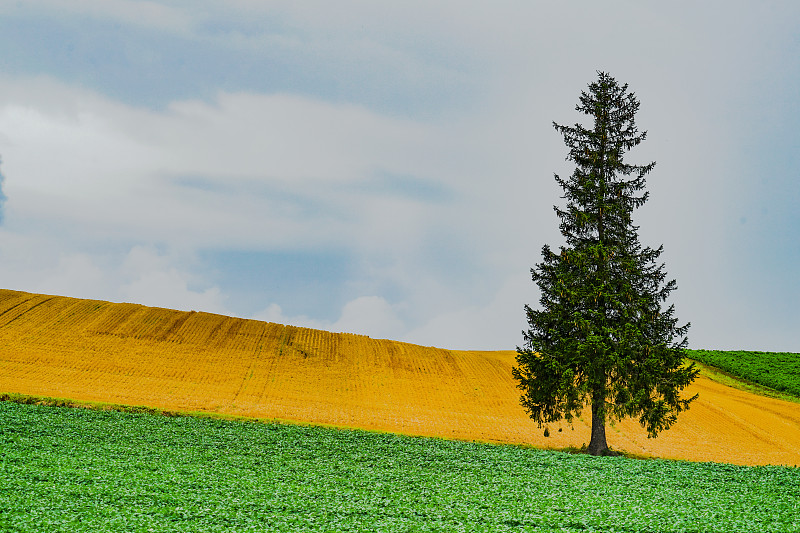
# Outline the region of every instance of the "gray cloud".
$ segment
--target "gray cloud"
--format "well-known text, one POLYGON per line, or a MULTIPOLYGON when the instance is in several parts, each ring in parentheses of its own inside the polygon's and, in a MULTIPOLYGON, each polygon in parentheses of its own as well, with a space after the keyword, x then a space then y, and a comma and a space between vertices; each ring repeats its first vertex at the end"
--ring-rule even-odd
POLYGON ((456 348, 508 348, 520 343, 524 303, 536 304, 537 295, 528 273, 544 243, 560 244, 553 204, 561 203, 552 173, 569 174, 564 146, 550 124, 582 120, 573 110, 579 94, 602 68, 629 84, 643 104, 637 121, 650 137, 630 158, 658 163, 647 183, 652 199, 637 215, 644 245, 664 245, 667 271, 680 285, 674 297, 680 319, 694 323, 689 337, 694 347, 796 350, 798 230, 796 168, 800 51, 793 25, 800 7, 787 1, 750 4, 629 2, 552 4, 417 2, 399 4, 327 3, 194 2, 189 6, 118 1, 68 4, 42 1, 3 7, 0 40, 11 52, 0 59, 0 153, 4 158, 5 222, 0 232, 3 277, 16 288, 56 292, 277 318, 456 348))

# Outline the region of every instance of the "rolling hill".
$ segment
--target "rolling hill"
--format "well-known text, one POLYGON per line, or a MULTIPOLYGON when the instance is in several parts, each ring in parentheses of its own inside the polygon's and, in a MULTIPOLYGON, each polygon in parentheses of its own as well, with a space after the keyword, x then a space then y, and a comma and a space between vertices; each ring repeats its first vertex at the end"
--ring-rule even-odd
MULTIPOLYGON (((589 438, 589 415, 559 432, 554 426, 548 439, 519 406, 519 394, 510 373, 515 361, 515 351, 457 351, 196 312, 188 312, 126 304, 0 290, 0 392, 71 399, 76 401, 145 406, 179 412, 201 412, 449 438, 521 444, 552 448, 579 447, 589 438)), ((767 464, 800 465, 800 404, 756 395, 717 383, 702 375, 687 392, 701 396, 676 425, 653 440, 633 421, 627 420, 607 429, 610 446, 637 455, 750 465, 767 464)))

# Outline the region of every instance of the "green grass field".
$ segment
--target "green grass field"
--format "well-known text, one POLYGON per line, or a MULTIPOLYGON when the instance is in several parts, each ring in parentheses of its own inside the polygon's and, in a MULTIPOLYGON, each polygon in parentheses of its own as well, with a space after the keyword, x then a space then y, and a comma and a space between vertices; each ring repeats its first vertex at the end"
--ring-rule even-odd
POLYGON ((740 378, 792 396, 800 399, 800 353, 740 351, 696 350, 687 350, 689 357, 702 363, 719 369, 740 378))
POLYGON ((514 447, 295 426, 38 406, 0 402, 0 530, 5 532, 150 531, 382 531, 693 532, 800 532, 800 469, 783 467, 742 467, 714 464, 592 457, 514 447))

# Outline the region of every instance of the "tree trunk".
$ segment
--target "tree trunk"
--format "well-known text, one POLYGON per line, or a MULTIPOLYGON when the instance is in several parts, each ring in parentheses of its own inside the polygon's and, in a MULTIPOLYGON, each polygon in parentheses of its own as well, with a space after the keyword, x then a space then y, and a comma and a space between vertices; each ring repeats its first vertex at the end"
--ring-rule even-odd
POLYGON ((600 415, 600 406, 604 399, 593 400, 592 405, 592 418, 591 439, 587 451, 590 455, 599 456, 605 456, 611 454, 606 441, 605 422, 605 417, 600 415))

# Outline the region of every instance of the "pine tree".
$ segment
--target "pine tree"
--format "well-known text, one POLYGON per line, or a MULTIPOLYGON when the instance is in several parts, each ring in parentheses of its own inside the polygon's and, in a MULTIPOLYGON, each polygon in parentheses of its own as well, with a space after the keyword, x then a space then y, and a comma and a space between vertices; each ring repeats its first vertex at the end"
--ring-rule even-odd
POLYGON ((570 423, 590 403, 593 418, 589 454, 609 455, 605 432, 605 422, 635 416, 651 437, 669 428, 696 397, 681 399, 680 392, 695 379, 698 369, 684 363, 688 324, 679 327, 673 306, 661 308, 677 285, 674 280, 667 282, 663 264, 656 263, 664 248, 642 247, 631 214, 648 200, 644 178, 656 164, 633 165, 623 162, 623 155, 644 140, 647 132, 639 132, 634 119, 640 105, 634 94, 606 73, 598 72, 598 79, 582 92, 576 110, 594 119, 594 129, 553 124, 569 149, 568 157, 577 167, 567 180, 554 176, 564 192, 565 209, 554 206, 566 244, 555 254, 547 244, 542 249, 543 261, 530 270, 541 292, 540 310, 525 306, 530 330, 523 333, 526 348, 517 348, 517 366, 513 370, 524 408, 540 427, 563 419, 570 423))

